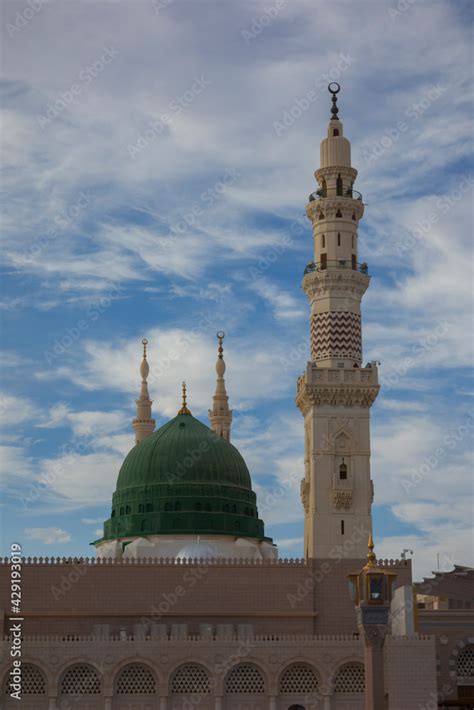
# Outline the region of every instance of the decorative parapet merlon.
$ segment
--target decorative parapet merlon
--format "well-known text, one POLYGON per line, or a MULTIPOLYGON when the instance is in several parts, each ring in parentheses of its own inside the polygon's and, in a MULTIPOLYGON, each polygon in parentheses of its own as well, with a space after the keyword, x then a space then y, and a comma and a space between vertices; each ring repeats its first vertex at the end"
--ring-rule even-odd
POLYGON ((378 370, 375 364, 370 364, 364 368, 318 368, 315 363, 309 361, 305 373, 298 379, 297 384, 296 403, 304 415, 310 406, 318 406, 326 404, 370 407, 375 400, 380 388, 378 381, 378 370))
MULTIPOLYGON (((156 565, 161 566, 187 566, 199 564, 207 566, 225 566, 240 567, 257 566, 261 567, 276 566, 308 566, 305 558, 256 559, 224 558, 213 558, 209 559, 199 558, 126 558, 74 557, 21 557, 21 565, 71 566, 80 565, 105 566, 109 565, 122 566, 156 565)), ((2 557, 0 561, 0 565, 10 566, 11 562, 10 557, 2 557)))

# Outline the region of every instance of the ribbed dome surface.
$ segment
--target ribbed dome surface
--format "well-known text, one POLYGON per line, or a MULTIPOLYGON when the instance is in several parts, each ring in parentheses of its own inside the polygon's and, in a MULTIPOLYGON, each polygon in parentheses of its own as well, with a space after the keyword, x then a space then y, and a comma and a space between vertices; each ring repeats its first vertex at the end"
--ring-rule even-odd
POLYGON ((111 517, 104 524, 104 540, 154 535, 211 534, 264 539, 264 524, 258 517, 255 494, 252 490, 250 475, 244 460, 237 449, 190 414, 180 414, 133 448, 126 457, 119 473, 116 490, 113 496, 111 517))
POLYGON ((226 440, 218 436, 210 429, 191 415, 182 414, 177 416, 133 448, 126 457, 120 471, 117 483, 117 491, 133 486, 160 483, 217 483, 237 486, 251 490, 251 482, 250 475, 244 460, 238 450, 226 440))

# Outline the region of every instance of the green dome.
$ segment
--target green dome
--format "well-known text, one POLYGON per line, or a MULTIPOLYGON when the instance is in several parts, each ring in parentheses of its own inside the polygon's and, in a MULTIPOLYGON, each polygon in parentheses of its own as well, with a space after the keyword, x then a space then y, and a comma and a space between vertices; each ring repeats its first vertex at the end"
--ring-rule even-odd
POLYGON ((190 414, 178 414, 177 416, 134 447, 127 455, 120 470, 112 503, 111 518, 104 523, 104 540, 124 537, 163 534, 212 534, 264 538, 264 524, 258 517, 255 494, 252 490, 250 474, 243 458, 237 449, 190 414))

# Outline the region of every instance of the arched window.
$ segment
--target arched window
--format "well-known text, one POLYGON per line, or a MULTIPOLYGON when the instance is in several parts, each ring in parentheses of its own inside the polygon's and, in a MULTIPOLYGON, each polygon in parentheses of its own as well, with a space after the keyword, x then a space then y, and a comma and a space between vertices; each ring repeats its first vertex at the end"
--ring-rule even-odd
POLYGON ((91 695, 96 695, 101 694, 101 680, 99 675, 93 667, 83 663, 79 663, 69 668, 64 674, 60 683, 60 695, 74 695, 78 696, 91 695))
POLYGON ((149 523, 147 519, 143 519, 141 523, 141 531, 143 532, 147 530, 149 526, 149 523))
POLYGON ((122 506, 120 509, 120 514, 121 516, 124 515, 124 509, 122 506))
POLYGON ((341 535, 344 535, 345 533, 345 525, 344 520, 341 520, 341 535))
POLYGON ((130 514, 131 510, 130 506, 128 504, 125 508, 125 514, 130 514))
POLYGON ((462 681, 462 684, 465 684, 465 680, 469 678, 474 683, 474 645, 469 645, 462 650, 457 659, 456 666, 456 672, 458 679, 462 681))
POLYGON ((197 511, 201 511, 202 507, 202 504, 200 502, 196 502, 198 503, 195 503, 195 510, 197 511))
POLYGON ((337 210, 336 215, 335 214, 336 218, 342 218, 342 214, 340 210, 337 210))
POLYGON ((176 694, 210 694, 210 681, 206 669, 198 664, 194 663, 189 663, 177 669, 172 679, 171 686, 171 693, 176 694))
POLYGON ((169 512, 170 511, 172 510, 172 506, 171 502, 166 502, 165 507, 165 511, 169 512))
POLYGON ((144 511, 144 504, 139 504, 138 508, 138 512, 141 513, 145 512, 144 511))
POLYGON ((229 512, 229 506, 228 504, 224 504, 223 508, 223 512, 229 512))
POLYGON ((257 667, 250 663, 242 663, 231 670, 226 679, 225 686, 225 690, 226 694, 260 694, 265 693, 265 681, 257 667))
POLYGON ((339 129, 333 129, 333 136, 335 137, 339 136, 339 129))
POLYGON ((247 516, 249 516, 249 509, 247 506, 244 510, 244 514, 247 516))
POLYGON ((111 517, 114 518, 115 516, 115 509, 112 509, 111 517))
POLYGON ((354 212, 352 215, 352 220, 356 221, 356 216, 354 212))
MULTIPOLYGON (((46 695, 46 683, 44 675, 40 668, 32 664, 26 663, 22 663, 21 670, 21 695, 46 695)), ((10 673, 11 668, 7 673, 5 680, 4 691, 6 695, 10 696, 13 691, 12 685, 14 681, 10 673)), ((19 705, 23 704, 20 701, 19 705)))
POLYGON ((147 503, 146 506, 146 511, 148 512, 152 512, 153 510, 153 504, 151 503, 147 503))
POLYGON ((341 246, 341 236, 339 232, 337 235, 337 242, 338 246, 341 246))
POLYGON ((181 509, 181 504, 178 500, 175 504, 175 511, 180 511, 181 509))
POLYGON ((139 663, 133 663, 123 669, 120 673, 116 682, 116 695, 151 695, 156 694, 157 690, 156 686, 156 682, 152 673, 149 668, 139 663))
POLYGON ((325 234, 321 235, 321 247, 323 250, 326 246, 325 234))
POLYGON ((318 691, 319 685, 317 676, 313 668, 309 664, 297 662, 285 669, 280 679, 279 690, 280 694, 314 693, 318 691))
POLYGON ((342 179, 340 175, 338 175, 336 182, 336 192, 337 196, 342 196, 343 194, 343 183, 342 179))
POLYGON ((348 663, 339 669, 336 674, 334 684, 334 693, 364 693, 365 689, 365 682, 364 667, 362 663, 348 663))
POLYGON ((340 480, 346 480, 347 478, 347 466, 343 461, 339 467, 339 476, 340 480))

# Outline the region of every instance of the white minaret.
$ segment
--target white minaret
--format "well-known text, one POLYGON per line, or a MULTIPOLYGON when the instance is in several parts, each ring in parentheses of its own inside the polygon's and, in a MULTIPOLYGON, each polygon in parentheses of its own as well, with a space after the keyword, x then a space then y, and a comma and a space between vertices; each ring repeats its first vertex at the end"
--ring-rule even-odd
POLYGON ((226 367, 223 357, 223 341, 225 336, 224 332, 220 331, 217 333, 218 343, 218 358, 216 364, 216 371, 217 375, 216 388, 213 398, 213 409, 208 411, 211 428, 216 434, 230 441, 230 432, 232 420, 232 410, 229 409, 228 402, 228 397, 225 384, 224 375, 226 367))
POLYGON ((147 379, 149 372, 149 366, 147 360, 147 354, 146 347, 148 342, 146 338, 142 339, 143 348, 143 358, 140 366, 141 384, 140 397, 136 400, 137 410, 136 418, 133 419, 132 426, 135 432, 135 441, 137 444, 154 432, 155 425, 155 421, 152 417, 152 400, 150 400, 148 388, 147 379))
POLYGON ((362 367, 362 348, 360 302, 370 282, 367 265, 358 261, 357 228, 364 211, 362 196, 352 188, 358 172, 351 165, 350 142, 343 136, 343 125, 339 119, 336 95, 341 87, 333 82, 328 88, 332 95, 332 114, 326 138, 322 141, 320 151, 320 168, 314 173, 320 188, 310 196, 306 211, 313 226, 314 260, 306 268, 302 284, 310 303, 311 358, 303 375, 298 381, 296 402, 304 417, 305 437, 305 475, 301 485, 301 496, 305 511, 304 547, 306 558, 331 558, 341 550, 346 557, 363 559, 366 554, 368 534, 371 530, 371 506, 373 498, 373 486, 370 476, 370 409, 379 391, 377 368, 375 362, 362 367))

